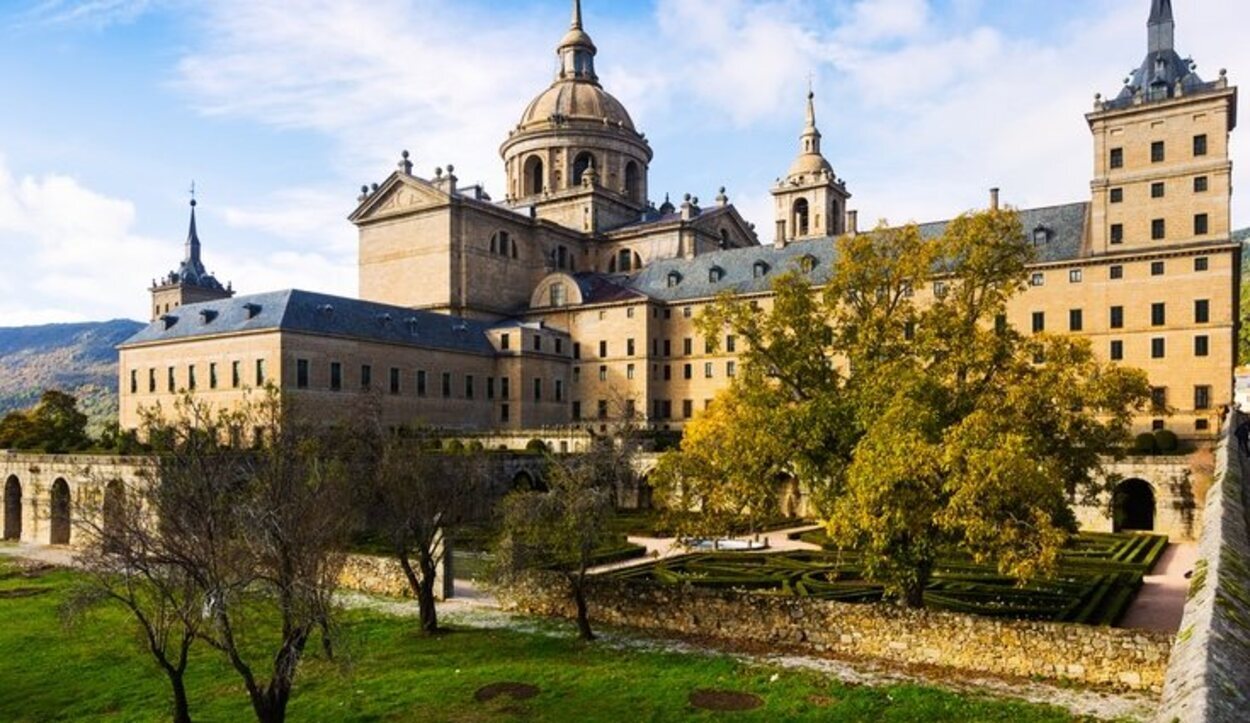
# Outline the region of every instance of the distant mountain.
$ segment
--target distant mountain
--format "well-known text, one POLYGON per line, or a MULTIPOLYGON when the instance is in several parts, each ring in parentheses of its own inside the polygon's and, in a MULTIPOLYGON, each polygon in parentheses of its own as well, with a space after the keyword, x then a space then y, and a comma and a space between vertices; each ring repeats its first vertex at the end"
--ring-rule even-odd
POLYGON ((120 318, 114 321, 4 328, 0 326, 0 414, 32 406, 44 390, 52 388, 74 394, 79 399, 79 407, 90 417, 90 430, 95 434, 105 423, 117 419, 117 346, 142 328, 145 324, 120 318))

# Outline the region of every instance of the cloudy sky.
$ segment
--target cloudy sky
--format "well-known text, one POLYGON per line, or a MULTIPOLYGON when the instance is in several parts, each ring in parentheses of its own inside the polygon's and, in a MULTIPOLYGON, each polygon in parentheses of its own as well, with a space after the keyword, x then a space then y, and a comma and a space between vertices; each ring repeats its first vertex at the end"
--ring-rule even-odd
MULTIPOLYGON (((346 221, 361 183, 381 181, 408 148, 421 176, 452 163, 463 183, 481 182, 499 199, 503 181, 498 146, 527 103, 551 81, 555 44, 568 25, 569 0, 4 0, 0 13, 0 326, 120 317, 145 318, 147 285, 180 259, 190 182, 196 182, 206 263, 242 293, 296 287, 351 295, 356 292, 354 228, 346 221)), ((1001 186, 1007 202, 1024 207, 1084 200, 1093 163, 1085 117, 1097 92, 1112 96, 1145 54, 1147 0, 584 0, 586 25, 599 48, 598 70, 606 88, 623 100, 655 149, 650 185, 656 201, 690 192, 710 202, 720 185, 759 228, 771 228, 768 188, 795 155, 808 79, 814 83, 826 154, 849 185, 862 220, 933 221, 984 204, 989 186, 1001 186)), ((1250 75, 1246 0, 1176 0, 1179 52, 1192 56, 1205 79, 1226 66, 1234 83, 1250 75)), ((1250 142, 1233 135, 1237 187, 1250 164, 1250 142)), ((1250 203, 1234 205, 1235 226, 1250 226, 1250 203)))

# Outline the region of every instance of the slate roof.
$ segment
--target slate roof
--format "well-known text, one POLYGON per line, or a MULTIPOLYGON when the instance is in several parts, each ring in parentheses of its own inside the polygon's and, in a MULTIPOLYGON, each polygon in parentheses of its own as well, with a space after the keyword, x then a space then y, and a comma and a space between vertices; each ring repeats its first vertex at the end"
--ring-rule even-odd
MULTIPOLYGON (((809 255, 816 262, 808 278, 817 285, 826 282, 837 261, 835 238, 827 237, 790 243, 781 249, 770 245, 711 252, 689 259, 670 259, 655 261, 634 276, 606 277, 623 286, 659 300, 670 301, 710 297, 726 291, 738 294, 769 292, 776 274, 798 269, 802 258, 809 255), (755 276, 755 265, 758 261, 767 265, 767 273, 760 277, 755 276), (715 283, 711 279, 712 268, 721 269, 721 279, 715 283), (669 277, 673 272, 679 275, 679 282, 670 286, 669 277)), ((1080 258, 1083 251, 1089 204, 1082 202, 1044 208, 1020 210, 1019 214, 1025 233, 1031 239, 1035 230, 1041 228, 1047 232, 1047 242, 1036 246, 1038 263, 1059 262, 1080 258)), ((949 221, 919 224, 920 233, 926 238, 936 238, 943 233, 949 221)))
POLYGON ((484 322, 425 311, 300 290, 284 290, 182 306, 150 324, 122 344, 120 348, 141 344, 245 332, 274 330, 345 337, 368 341, 479 354, 494 354, 495 350, 485 334, 490 325, 484 322), (173 319, 167 329, 165 319, 173 319))

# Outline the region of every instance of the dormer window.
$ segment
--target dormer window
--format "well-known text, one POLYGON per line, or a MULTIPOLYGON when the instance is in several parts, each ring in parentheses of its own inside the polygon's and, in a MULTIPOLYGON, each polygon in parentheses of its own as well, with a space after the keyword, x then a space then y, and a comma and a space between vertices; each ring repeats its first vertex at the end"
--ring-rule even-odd
POLYGON ((164 329, 167 330, 173 327, 177 323, 178 317, 171 315, 167 314, 160 317, 160 321, 161 321, 164 329))
POLYGON ((678 286, 681 282, 682 278, 681 274, 675 271, 670 271, 667 276, 667 286, 670 288, 678 286))
POLYGON ((1039 226, 1033 230, 1033 242, 1035 246, 1045 245, 1050 240, 1050 230, 1044 226, 1039 226))
POLYGON ((816 268, 818 261, 813 255, 808 254, 803 256, 799 260, 799 267, 802 272, 809 275, 816 268))
POLYGON ((769 266, 766 262, 758 261, 753 264, 753 278, 761 278, 767 275, 769 271, 769 266))
POLYGON ((417 317, 409 317, 404 321, 408 329, 409 333, 415 336, 418 332, 419 324, 417 317))
POLYGON ((329 316, 333 314, 334 310, 333 305, 329 304, 324 304, 318 307, 318 309, 323 315, 329 316))
POLYGON ((202 309, 199 313, 201 319, 201 323, 205 324, 209 324, 218 316, 218 312, 212 309, 202 309))
POLYGON ((384 325, 389 325, 393 319, 391 313, 382 313, 377 316, 378 322, 384 325))
POLYGON ((709 283, 718 283, 724 278, 724 270, 718 266, 713 266, 709 271, 709 283))
POLYGON ((261 312, 261 306, 253 303, 247 303, 243 305, 243 307, 246 313, 248 319, 254 318, 261 312))

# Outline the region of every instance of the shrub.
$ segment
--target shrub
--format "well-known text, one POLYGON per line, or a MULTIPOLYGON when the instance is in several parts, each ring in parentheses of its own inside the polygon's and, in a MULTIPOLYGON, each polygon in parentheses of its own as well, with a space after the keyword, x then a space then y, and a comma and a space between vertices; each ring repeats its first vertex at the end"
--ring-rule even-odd
POLYGON ((482 442, 475 440, 470 442, 466 449, 470 452, 475 452, 475 453, 484 451, 484 446, 482 442))
POLYGON ((527 452, 535 454, 542 454, 548 451, 547 445, 541 439, 532 439, 527 442, 525 449, 527 452))
POLYGON ((462 453, 466 450, 464 444, 458 439, 447 440, 444 446, 444 450, 449 453, 456 454, 462 453))
POLYGON ((1171 431, 1166 429, 1162 429, 1154 432, 1153 436, 1157 450, 1161 453, 1173 453, 1177 451, 1179 447, 1179 441, 1177 435, 1171 431))
POLYGON ((1154 434, 1148 433, 1142 433, 1136 436, 1135 442, 1133 448, 1133 452, 1137 454, 1155 454, 1158 450, 1158 445, 1154 434))

